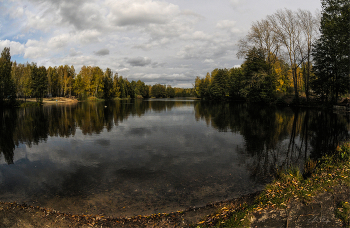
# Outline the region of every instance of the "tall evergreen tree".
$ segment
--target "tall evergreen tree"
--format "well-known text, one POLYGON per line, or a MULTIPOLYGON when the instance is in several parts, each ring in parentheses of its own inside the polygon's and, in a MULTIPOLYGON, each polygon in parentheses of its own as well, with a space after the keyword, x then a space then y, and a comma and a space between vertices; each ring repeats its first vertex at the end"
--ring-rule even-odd
POLYGON ((0 106, 4 105, 5 100, 11 103, 13 103, 15 98, 15 86, 13 81, 11 77, 11 69, 12 65, 11 61, 10 48, 5 47, 1 54, 0 61, 0 106))
POLYGON ((326 100, 336 103, 340 95, 341 95, 349 91, 350 63, 349 55, 350 51, 350 4, 349 0, 322 0, 322 15, 320 31, 321 35, 314 46, 313 52, 314 62, 314 67, 313 67, 315 75, 311 85, 314 91, 326 100))
POLYGON ((32 87, 33 95, 37 100, 38 102, 42 102, 43 98, 47 91, 47 86, 48 82, 47 77, 47 72, 45 67, 43 66, 42 66, 38 68, 34 62, 31 66, 32 87))

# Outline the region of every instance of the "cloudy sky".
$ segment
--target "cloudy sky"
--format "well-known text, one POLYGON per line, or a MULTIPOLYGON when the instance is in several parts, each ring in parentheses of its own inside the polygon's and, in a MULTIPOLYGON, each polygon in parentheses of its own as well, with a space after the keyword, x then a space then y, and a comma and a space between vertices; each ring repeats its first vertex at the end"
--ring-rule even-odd
POLYGON ((131 80, 143 80, 146 84, 165 83, 174 86, 186 88, 191 87, 196 76, 204 77, 206 73, 216 68, 231 68, 241 64, 242 60, 236 57, 237 41, 245 35, 250 27, 252 22, 260 20, 280 9, 285 8, 295 10, 299 9, 309 10, 314 13, 321 8, 320 0, 185 0, 0 0, 0 49, 10 46, 12 59, 20 63, 35 62, 40 66, 74 65, 78 74, 82 65, 98 66, 104 70, 108 67, 123 76, 131 80))

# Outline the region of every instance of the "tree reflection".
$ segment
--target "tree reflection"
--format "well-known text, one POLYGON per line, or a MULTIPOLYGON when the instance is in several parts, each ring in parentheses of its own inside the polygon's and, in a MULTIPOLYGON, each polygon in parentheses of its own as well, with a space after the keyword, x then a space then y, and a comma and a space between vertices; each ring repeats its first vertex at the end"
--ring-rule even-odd
MULTIPOLYGON (((163 101, 155 101, 149 102, 136 99, 134 100, 126 100, 99 102, 88 102, 76 104, 52 105, 41 107, 30 107, 14 110, 16 109, 1 110, 1 118, 0 127, 1 131, 0 140, 0 154, 2 152, 8 165, 13 163, 14 150, 20 143, 25 144, 30 147, 34 144, 47 140, 48 136, 70 137, 76 135, 76 128, 80 128, 83 134, 99 134, 105 129, 109 131, 120 122, 127 120, 130 115, 140 117, 150 110, 160 112, 170 110, 174 107, 184 105, 184 102, 178 101, 165 102, 163 101)), ((187 102, 187 105, 192 104, 187 102)))
POLYGON ((15 110, 11 109, 9 110, 5 110, 1 112, 0 129, 0 154, 3 153, 5 160, 8 164, 12 164, 13 162, 14 150, 16 145, 18 145, 14 140, 13 136, 16 125, 16 118, 17 118, 15 110))
POLYGON ((245 163, 249 166, 253 177, 268 176, 278 167, 287 167, 292 165, 301 164, 309 158, 317 159, 329 151, 333 151, 339 142, 349 139, 349 118, 341 115, 312 110, 293 110, 289 108, 280 109, 275 107, 259 107, 242 103, 236 104, 224 102, 220 103, 213 103, 169 100, 129 100, 78 103, 73 105, 53 105, 41 107, 31 107, 14 110, 10 109, 1 111, 0 131, 0 151, 8 164, 13 163, 14 149, 21 143, 30 146, 46 140, 49 136, 70 137, 76 135, 76 129, 79 128, 83 134, 98 134, 105 130, 110 131, 121 122, 126 121, 130 115, 140 117, 150 111, 161 112, 170 111, 176 107, 189 106, 194 107, 196 121, 203 120, 208 124, 219 131, 238 133, 244 137, 245 144, 238 149, 243 154, 247 154, 249 159, 243 158, 245 163))
POLYGON ((207 124, 215 128, 219 131, 229 131, 241 134, 244 138, 245 143, 243 147, 238 149, 241 155, 247 153, 251 158, 243 161, 250 169, 253 178, 270 176, 278 169, 286 168, 292 166, 302 166, 309 157, 317 159, 326 153, 334 151, 338 143, 349 138, 349 119, 344 116, 339 115, 322 111, 308 110, 304 110, 285 108, 281 109, 274 107, 259 107, 256 105, 249 105, 245 103, 236 104, 230 103, 218 103, 198 102, 195 106, 195 116, 197 120, 205 120, 207 124))

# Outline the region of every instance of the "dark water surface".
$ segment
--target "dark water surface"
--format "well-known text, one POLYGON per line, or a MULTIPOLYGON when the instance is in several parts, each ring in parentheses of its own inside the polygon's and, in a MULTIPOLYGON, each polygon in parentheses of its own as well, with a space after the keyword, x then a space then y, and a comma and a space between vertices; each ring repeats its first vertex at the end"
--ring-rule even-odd
POLYGON ((193 100, 163 100, 139 100, 93 103, 80 103, 73 105, 57 105, 0 111, 1 115, 0 130, 0 201, 13 201, 52 208, 64 212, 92 214, 103 214, 111 216, 128 216, 182 210, 192 206, 202 206, 209 203, 233 198, 262 189, 272 178, 273 170, 281 167, 302 166, 309 157, 317 158, 334 149, 338 143, 349 139, 350 122, 347 116, 315 110, 293 110, 289 108, 259 107, 255 105, 224 103, 205 103, 193 100))

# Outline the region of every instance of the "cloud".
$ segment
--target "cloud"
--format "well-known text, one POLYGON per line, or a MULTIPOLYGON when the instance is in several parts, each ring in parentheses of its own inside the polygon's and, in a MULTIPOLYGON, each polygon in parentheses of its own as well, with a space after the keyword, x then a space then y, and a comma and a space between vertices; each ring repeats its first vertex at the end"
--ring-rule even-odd
POLYGON ((230 2, 231 6, 235 9, 244 4, 245 0, 230 0, 230 2))
POLYGON ((200 58, 203 54, 203 52, 204 50, 198 46, 192 45, 185 45, 181 50, 177 52, 177 56, 178 58, 187 59, 196 59, 200 58))
POLYGON ((69 52, 69 55, 73 57, 79 55, 83 54, 81 53, 83 52, 77 51, 73 48, 71 48, 69 52))
POLYGON ((56 36, 49 39, 47 43, 48 47, 58 49, 62 48, 66 46, 67 46, 68 42, 70 41, 71 37, 69 34, 62 34, 57 36, 56 36))
POLYGON ((99 42, 100 40, 101 34, 102 33, 98 31, 93 29, 94 30, 92 30, 88 29, 90 30, 77 31, 75 35, 75 37, 79 43, 86 44, 94 43, 95 42, 99 42))
POLYGON ((179 7, 170 3, 158 1, 146 0, 133 0, 135 1, 122 0, 116 1, 108 0, 106 3, 111 10, 107 18, 111 21, 117 26, 144 26, 150 24, 164 24, 170 21, 172 17, 176 14, 180 12, 179 7))
POLYGON ((237 22, 236 21, 226 20, 222 20, 218 22, 217 22, 216 26, 217 28, 229 31, 232 33, 240 33, 241 31, 240 29, 236 27, 237 22))
POLYGON ((150 65, 151 63, 151 59, 146 57, 137 57, 133 58, 128 58, 126 62, 128 63, 132 66, 143 66, 150 65))
POLYGON ((106 48, 102 49, 96 52, 93 53, 98 56, 102 56, 109 55, 110 51, 106 48))
POLYGON ((85 1, 77 0, 79 1, 73 0, 75 1, 69 0, 64 0, 59 4, 58 8, 58 12, 61 17, 61 22, 69 24, 74 26, 78 30, 85 30, 87 29, 92 30, 96 29, 97 30, 102 30, 106 24, 104 16, 106 12, 105 8, 101 7, 99 0, 94 2, 92 1, 85 1))
POLYGON ((208 40, 212 38, 211 36, 207 34, 202 31, 195 31, 195 32, 184 34, 179 37, 185 40, 208 40))
POLYGON ((206 59, 205 58, 204 63, 213 63, 215 61, 212 59, 206 59))
POLYGON ((1 51, 6 47, 10 47, 10 54, 13 55, 21 55, 23 54, 25 50, 25 46, 22 44, 18 42, 7 40, 0 40, 0 51, 1 51))
POLYGON ((152 64, 152 68, 164 67, 166 64, 167 63, 163 63, 153 62, 152 64))
POLYGON ((45 46, 47 45, 43 45, 41 41, 29 39, 25 45, 25 49, 24 58, 36 59, 44 56, 48 53, 50 49, 45 46))
POLYGON ((125 67, 123 68, 116 69, 116 72, 120 73, 129 72, 130 70, 131 69, 125 67))

